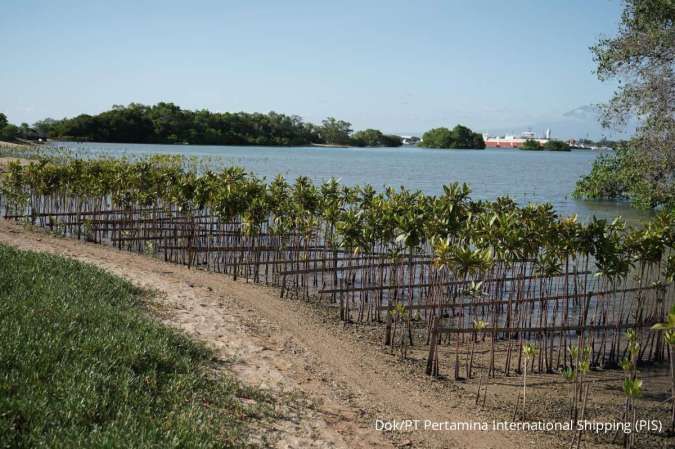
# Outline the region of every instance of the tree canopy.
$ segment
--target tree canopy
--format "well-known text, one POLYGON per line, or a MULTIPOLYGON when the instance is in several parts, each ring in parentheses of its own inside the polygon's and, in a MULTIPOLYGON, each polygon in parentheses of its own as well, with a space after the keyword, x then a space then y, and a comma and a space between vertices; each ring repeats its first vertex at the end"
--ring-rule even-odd
POLYGON ((205 110, 185 110, 172 103, 161 102, 151 107, 133 102, 127 106, 114 105, 112 109, 96 115, 81 114, 75 117, 56 121, 45 120, 35 124, 43 130, 52 138, 83 141, 99 141, 129 143, 177 143, 239 145, 300 145, 319 141, 318 128, 309 123, 305 123, 300 117, 272 112, 267 114, 255 113, 216 113, 205 110))
POLYGON ((0 140, 10 142, 15 140, 20 137, 27 138, 31 138, 32 132, 33 132, 27 124, 22 124, 20 128, 15 125, 8 122, 7 116, 3 113, 0 113, 0 140))
POLYGON ((424 133, 422 137, 422 141, 419 146, 430 148, 459 149, 485 149, 485 143, 481 134, 474 132, 467 127, 458 124, 451 130, 445 127, 435 128, 424 133))
POLYGON ((570 151, 571 149, 570 145, 564 141, 551 139, 542 145, 543 149, 551 151, 570 151))
POLYGON ((367 130, 358 131, 353 134, 351 139, 352 145, 364 147, 362 146, 374 147, 378 146, 393 147, 397 147, 402 145, 402 140, 400 136, 392 135, 384 135, 381 131, 374 129, 365 129, 367 130))
POLYGON ((19 136, 19 128, 12 124, 8 124, 0 129, 0 140, 12 142, 19 136))
POLYGON ((532 139, 528 139, 518 148, 522 150, 539 151, 545 150, 552 151, 570 151, 570 146, 565 142, 558 140, 548 140, 542 144, 538 140, 532 139))
POLYGON ((619 86, 611 99, 602 109, 602 124, 606 127, 622 128, 632 116, 641 122, 635 136, 623 147, 610 156, 598 158, 590 174, 578 181, 574 196, 591 199, 600 198, 608 199, 627 198, 635 205, 642 208, 675 207, 675 113, 675 76, 674 72, 675 54, 675 3, 671 0, 625 0, 619 31, 615 37, 601 39, 592 49, 597 65, 596 74, 600 80, 619 80, 619 86))
POLYGON ((323 141, 328 144, 344 145, 348 145, 352 142, 350 137, 352 132, 351 123, 342 120, 338 120, 333 117, 329 117, 322 121, 322 125, 319 129, 319 134, 323 141))
POLYGON ((352 137, 352 142, 353 140, 355 146, 376 146, 380 145, 383 135, 381 131, 374 129, 367 129, 361 131, 355 132, 352 137))
POLYGON ((519 149, 523 150, 538 151, 543 150, 543 148, 539 141, 532 139, 527 139, 522 145, 518 147, 519 149))
POLYGON ((151 106, 135 103, 126 106, 115 105, 109 110, 96 115, 81 114, 77 116, 60 120, 46 119, 35 123, 33 129, 36 134, 55 139, 82 141, 96 141, 122 143, 156 143, 167 144, 182 143, 212 145, 271 145, 285 146, 306 145, 314 143, 367 146, 400 146, 399 136, 388 136, 371 129, 360 132, 357 139, 353 139, 351 123, 331 117, 324 119, 320 126, 305 122, 298 115, 287 115, 274 112, 262 113, 229 112, 219 113, 202 110, 194 111, 183 109, 173 103, 161 102, 151 106))

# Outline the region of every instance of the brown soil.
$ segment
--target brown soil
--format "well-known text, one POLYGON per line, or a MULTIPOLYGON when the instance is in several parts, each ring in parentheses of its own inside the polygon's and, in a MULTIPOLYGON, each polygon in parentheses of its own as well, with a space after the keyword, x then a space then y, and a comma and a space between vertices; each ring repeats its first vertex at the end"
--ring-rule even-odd
MULTIPOLYGON (((281 418, 260 428, 258 439, 279 448, 384 448, 399 447, 442 448, 487 448, 568 447, 571 435, 517 432, 441 431, 379 432, 374 427, 375 420, 428 419, 436 421, 467 422, 508 419, 520 389, 517 378, 508 378, 490 386, 485 409, 474 405, 476 384, 431 379, 424 375, 421 365, 425 351, 411 352, 406 362, 383 350, 379 343, 381 328, 361 326, 343 326, 331 311, 310 303, 280 299, 276 290, 231 279, 225 275, 198 271, 98 245, 60 238, 0 220, 0 242, 20 248, 57 254, 93 264, 159 293, 149 308, 153 316, 212 347, 225 367, 245 383, 267 389, 279 399, 281 418)), ((567 396, 564 384, 548 382, 554 377, 540 376, 529 380, 528 401, 529 418, 554 419, 558 414, 546 415, 546 408, 563 409, 567 396)), ((606 404, 622 404, 617 382, 603 383, 592 391, 606 404)), ((651 438, 649 447, 672 447, 673 439, 651 438)), ((653 403, 659 403, 668 387, 655 383, 653 403)), ((658 413, 667 415, 668 405, 661 404, 658 413)), ((585 447, 608 447, 605 443, 595 442, 585 447)))

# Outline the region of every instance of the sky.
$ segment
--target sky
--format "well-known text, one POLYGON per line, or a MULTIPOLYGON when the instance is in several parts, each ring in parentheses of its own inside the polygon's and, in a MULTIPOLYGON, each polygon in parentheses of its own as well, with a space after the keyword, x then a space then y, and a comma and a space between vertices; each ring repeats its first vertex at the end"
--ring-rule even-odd
POLYGON ((0 18, 0 109, 13 123, 32 122, 48 117, 57 118, 107 110, 114 104, 173 102, 184 108, 218 111, 277 112, 299 115, 315 123, 330 115, 351 122, 356 130, 368 127, 405 134, 461 123, 477 131, 494 133, 551 127, 553 132, 594 136, 601 132, 587 106, 608 100, 616 85, 596 80, 590 47, 600 37, 616 33, 622 6, 619 0, 443 0, 321 1, 314 0, 128 1, 71 1, 3 0, 0 18))

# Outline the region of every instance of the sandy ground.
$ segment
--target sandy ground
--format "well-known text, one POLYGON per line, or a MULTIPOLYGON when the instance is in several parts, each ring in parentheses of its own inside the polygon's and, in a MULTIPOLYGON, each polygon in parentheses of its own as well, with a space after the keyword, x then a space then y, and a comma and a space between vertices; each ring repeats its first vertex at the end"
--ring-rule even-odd
POLYGON ((27 148, 29 145, 19 142, 14 142, 0 141, 0 146, 4 147, 15 148, 27 148))
MULTIPOLYGON (((380 346, 381 329, 375 327, 345 326, 328 309, 306 302, 280 299, 277 290, 232 279, 221 274, 192 270, 140 255, 118 251, 109 247, 57 237, 0 219, 0 242, 20 248, 57 254, 93 264, 158 293, 148 309, 154 317, 213 347, 220 362, 218 368, 232 372, 243 382, 266 389, 278 398, 280 419, 262 426, 256 437, 265 445, 280 448, 488 448, 569 447, 570 435, 524 432, 434 431, 382 432, 375 429, 376 420, 427 419, 442 422, 489 422, 509 419, 521 388, 518 377, 504 378, 490 385, 485 408, 474 405, 476 382, 456 383, 447 379, 434 380, 423 374, 424 349, 412 351, 407 362, 380 346)), ((531 378, 528 405, 528 419, 564 419, 569 388, 557 376, 545 375, 531 378)), ((622 404, 621 373, 615 371, 598 377, 594 391, 595 401, 594 417, 615 417, 622 404)), ((657 377, 649 380, 650 389, 641 408, 667 420, 668 406, 663 402, 668 396, 667 372, 659 372, 657 377)), ((639 447, 670 448, 674 438, 655 437, 643 440, 639 447)), ((607 441, 588 438, 581 447, 608 448, 607 441)))
POLYGON ((536 438, 525 433, 434 431, 398 432, 380 432, 375 429, 375 420, 426 419, 463 422, 487 419, 459 407, 451 399, 408 379, 392 358, 373 345, 361 341, 317 313, 312 306, 302 302, 281 300, 275 290, 232 280, 222 275, 192 270, 139 255, 118 251, 107 247, 60 238, 29 230, 16 224, 0 220, 0 242, 20 248, 56 254, 93 264, 142 286, 160 292, 151 308, 153 316, 214 348, 225 369, 229 370, 245 383, 268 389, 287 405, 279 411, 284 417, 260 431, 279 448, 376 448, 399 447, 464 448, 520 448, 537 446, 536 438))

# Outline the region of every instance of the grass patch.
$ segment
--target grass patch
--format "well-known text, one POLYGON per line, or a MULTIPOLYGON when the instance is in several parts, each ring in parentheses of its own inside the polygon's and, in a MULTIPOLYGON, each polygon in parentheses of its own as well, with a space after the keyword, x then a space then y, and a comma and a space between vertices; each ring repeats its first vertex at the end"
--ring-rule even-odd
POLYGON ((271 410, 270 399, 258 391, 243 387, 229 377, 210 374, 211 354, 207 349, 184 336, 147 318, 141 307, 143 292, 125 281, 91 266, 54 256, 16 250, 0 244, 0 448, 199 448, 242 447, 246 445, 249 422, 267 417, 271 410), (253 406, 244 405, 242 397, 256 400, 253 406))

